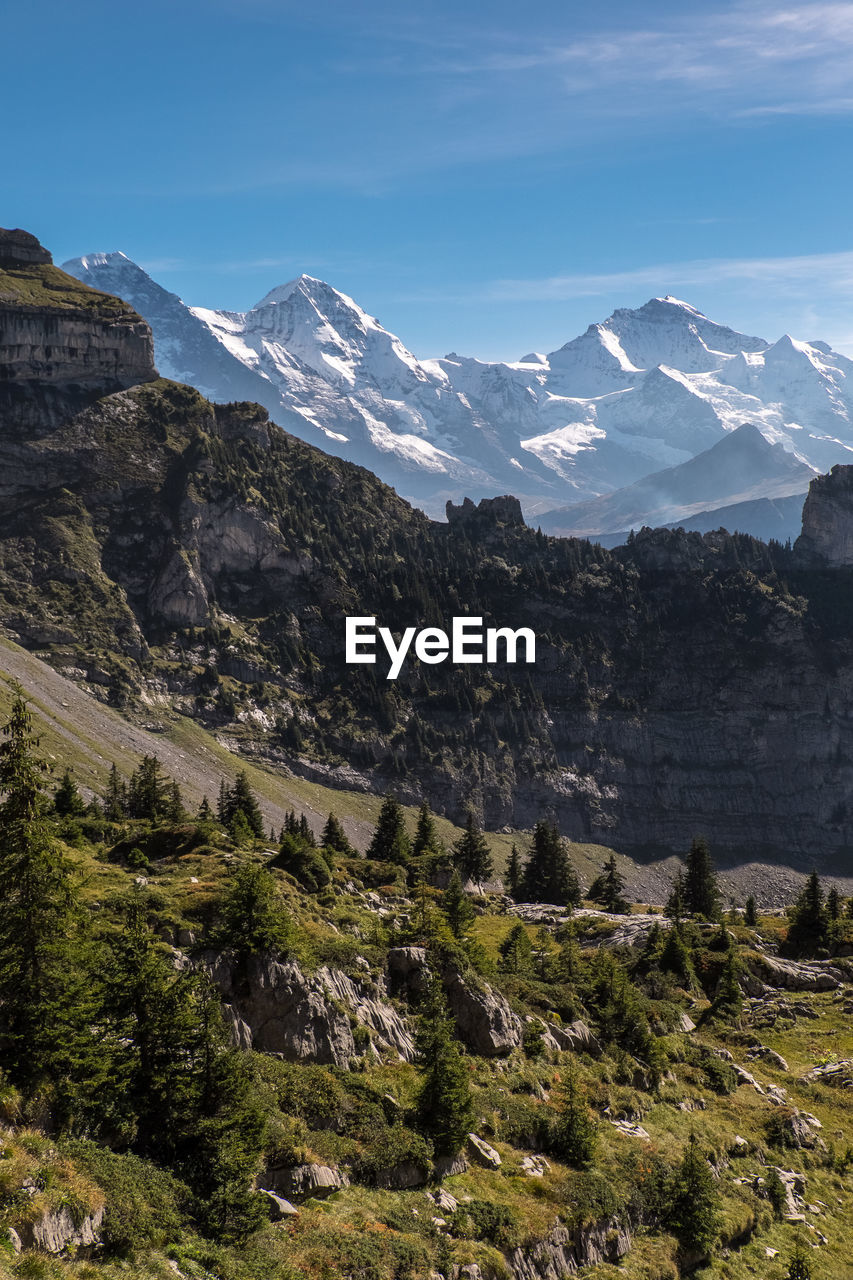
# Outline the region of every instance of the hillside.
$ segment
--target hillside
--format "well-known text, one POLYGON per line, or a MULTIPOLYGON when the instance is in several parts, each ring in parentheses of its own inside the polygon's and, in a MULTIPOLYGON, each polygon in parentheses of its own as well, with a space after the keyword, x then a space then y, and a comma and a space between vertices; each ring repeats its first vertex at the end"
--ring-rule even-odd
MULTIPOLYGON (((656 531, 615 552, 532 532, 512 499, 451 508, 449 524, 431 523, 369 473, 308 446, 272 425, 256 405, 213 406, 191 389, 161 379, 97 398, 88 390, 37 424, 9 409, 0 442, 6 485, 0 497, 0 615, 9 635, 115 706, 137 717, 189 715, 243 752, 332 787, 381 793, 393 786, 412 805, 424 798, 457 823, 472 805, 489 828, 529 828, 542 813, 553 814, 569 838, 652 859, 682 851, 697 831, 705 831, 721 859, 842 870, 853 839, 849 801, 851 654, 846 562, 829 571, 821 552, 805 557, 746 538, 656 531), (347 667, 342 649, 345 615, 374 615, 391 629, 445 623, 457 613, 482 616, 487 626, 536 626, 537 662, 529 668, 406 665, 393 683, 379 667, 347 667)), ((821 487, 813 511, 816 526, 835 500, 821 487)))

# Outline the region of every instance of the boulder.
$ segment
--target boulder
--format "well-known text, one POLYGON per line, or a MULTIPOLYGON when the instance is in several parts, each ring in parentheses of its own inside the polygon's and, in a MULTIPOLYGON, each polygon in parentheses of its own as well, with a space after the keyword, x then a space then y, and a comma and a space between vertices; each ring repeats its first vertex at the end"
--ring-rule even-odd
POLYGON ((77 1250, 93 1248, 101 1243, 100 1233, 104 1212, 102 1207, 76 1221, 72 1211, 66 1204, 59 1208, 44 1211, 41 1216, 30 1221, 25 1221, 17 1223, 17 1233, 23 1249, 32 1249, 52 1254, 60 1254, 70 1248, 77 1250))
POLYGON ((280 1194, 291 1200, 301 1201, 310 1198, 324 1198, 338 1190, 349 1185, 349 1178, 336 1167, 322 1164, 308 1163, 301 1165, 268 1169, 263 1177, 268 1186, 270 1194, 280 1194))
POLYGON ((472 1158, 481 1165, 488 1168, 496 1169, 501 1166, 501 1157, 497 1151, 476 1134, 470 1132, 467 1136, 467 1149, 472 1158))
POLYGON ((521 1168, 526 1177, 541 1177, 550 1170, 550 1162, 542 1155, 534 1154, 523 1158, 521 1162, 521 1168))
POLYGON ((594 1057, 600 1057, 602 1052, 600 1043, 586 1024, 579 1019, 565 1026, 557 1026, 553 1024, 548 1024, 551 1033, 561 1050, 569 1050, 576 1053, 587 1053, 594 1057))
POLYGON ((299 1211, 287 1200, 279 1196, 274 1192, 265 1188, 258 1188, 258 1192, 265 1197, 270 1221, 280 1221, 293 1216, 298 1216, 299 1211))
POLYGON ((506 1000, 486 983, 475 985, 463 978, 458 971, 452 970, 444 975, 444 987, 459 1037, 470 1052, 487 1057, 504 1056, 520 1045, 522 1040, 522 1025, 520 1020, 511 1010, 506 1000))
POLYGON ((438 1179, 455 1176, 465 1173, 469 1167, 469 1163, 464 1154, 459 1153, 454 1156, 437 1156, 434 1161, 434 1172, 438 1179))
POLYGON ((812 1083, 818 1083, 846 1089, 853 1088, 853 1060, 848 1059, 835 1062, 830 1062, 816 1066, 801 1077, 803 1082, 812 1083))

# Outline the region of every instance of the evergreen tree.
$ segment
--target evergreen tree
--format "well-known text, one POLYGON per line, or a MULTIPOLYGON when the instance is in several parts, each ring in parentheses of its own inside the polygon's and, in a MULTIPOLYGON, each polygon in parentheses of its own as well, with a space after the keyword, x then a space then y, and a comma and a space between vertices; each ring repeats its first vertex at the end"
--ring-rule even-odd
POLYGON ((518 975, 529 973, 532 965, 532 945, 525 926, 519 921, 509 932, 499 945, 500 967, 506 972, 518 975))
POLYGON ((756 927, 758 922, 756 903, 755 899, 753 895, 749 895, 746 901, 744 917, 744 923, 749 927, 756 927))
POLYGON ((670 891, 664 911, 666 916, 673 921, 674 925, 678 926, 683 919, 687 910, 686 906, 684 876, 683 872, 680 868, 673 878, 670 891))
POLYGON ((826 900, 826 913, 829 921, 837 921, 841 916, 841 900, 839 892, 836 886, 832 885, 829 890, 826 900))
POLYGON ((623 914, 629 912, 629 905, 624 895, 625 878, 618 872, 615 855, 611 855, 605 864, 602 872, 593 883, 587 895, 592 901, 596 902, 605 910, 612 913, 623 914))
POLYGON ((127 789, 118 772, 117 767, 114 762, 110 772, 107 791, 104 803, 104 810, 105 816, 109 821, 118 822, 126 815, 127 803, 127 789))
POLYGON ((162 773, 159 760, 153 756, 146 755, 138 767, 131 776, 127 792, 127 813, 131 818, 155 821, 165 816, 168 808, 167 792, 169 783, 162 773))
POLYGON ((704 837, 696 836, 692 842, 686 861, 684 881, 684 900, 688 913, 709 920, 718 920, 720 915, 720 892, 708 844, 704 837))
POLYGON ((685 988, 690 989, 696 987, 696 976, 690 952, 685 943, 679 928, 674 924, 667 932, 666 938, 661 951, 659 965, 661 971, 673 974, 685 988))
POLYGON ((574 985, 578 982, 582 971, 582 958, 577 936, 577 930, 574 924, 570 922, 563 932, 560 947, 560 951, 556 962, 558 975, 561 981, 574 985))
POLYGON ((826 945, 828 930, 827 914, 822 886, 817 872, 813 871, 808 878, 790 913, 790 922, 787 938, 788 947, 797 954, 809 954, 826 945))
POLYGON ((432 1139, 436 1155, 452 1156, 457 1153, 473 1125, 474 1119, 469 1073, 465 1059, 455 1038, 453 1024, 449 1015, 440 982, 433 976, 430 983, 419 1020, 416 1041, 417 1061, 423 1076, 415 1099, 419 1128, 432 1139))
POLYGON ((312 848, 316 848, 316 840, 306 815, 302 813, 299 818, 298 823, 298 837, 305 845, 312 848))
POLYGON ((507 867, 506 884, 507 894, 517 902, 521 886, 523 875, 519 853, 516 844, 513 843, 507 867))
POLYGON ((577 876, 571 864, 565 845, 554 825, 541 819, 535 824, 531 851, 524 871, 521 896, 524 901, 552 903, 567 906, 577 906, 581 900, 581 891, 577 876))
POLYGON ((383 801, 379 814, 376 828, 366 855, 369 859, 391 862, 404 865, 409 861, 410 847, 403 810, 395 796, 388 794, 383 801))
POLYGON ((3 727, 4 740, 0 745, 0 792, 5 797, 0 805, 0 1066, 14 1083, 27 1089, 41 1080, 57 1080, 74 1011, 76 966, 71 951, 76 912, 71 866, 53 838, 45 813, 48 803, 42 788, 49 766, 38 753, 39 739, 33 734, 31 714, 22 696, 14 699, 9 722, 3 727))
POLYGON ((475 917, 474 909, 467 894, 465 893, 458 869, 454 869, 449 883, 443 894, 442 901, 442 906, 452 933, 457 939, 461 939, 465 936, 475 917))
POLYGON ((61 817, 79 815, 84 812, 85 805, 72 776, 70 769, 66 768, 64 772, 59 786, 54 795, 54 809, 57 815, 61 817))
POLYGON ((236 776, 234 785, 228 794, 226 810, 226 822, 230 821, 238 810, 242 812, 253 836, 262 840, 264 836, 264 824, 257 798, 251 786, 246 772, 242 769, 236 776))
POLYGON ((679 1169, 674 1178, 668 1213, 668 1225, 685 1251, 699 1250, 705 1256, 710 1252, 718 1236, 720 1213, 720 1196, 707 1160, 701 1151, 695 1135, 691 1134, 679 1169))
POLYGON ((206 795, 204 795, 198 810, 197 818, 199 823, 204 824, 209 824, 213 822, 214 818, 213 811, 206 795))
POLYGON ((797 1238, 787 1273, 786 1280, 812 1280, 812 1270, 811 1263, 805 1251, 801 1240, 797 1238))
POLYGON ((730 947, 719 981, 712 1006, 712 1013, 716 1016, 731 1020, 739 1019, 743 1005, 743 999, 738 977, 740 969, 740 964, 735 949, 730 947))
POLYGON ((594 1156, 598 1140, 597 1127, 586 1101, 585 1095, 574 1065, 570 1065, 567 1069, 558 1104, 558 1114, 552 1130, 551 1147, 557 1156, 570 1165, 581 1166, 588 1164, 594 1156))
POLYGON ((334 850, 341 855, 349 857, 354 856, 355 851, 348 839, 341 824, 333 812, 330 812, 320 838, 321 845, 334 850))
POLYGON ((242 959, 253 953, 275 951, 284 955, 292 948, 294 937, 293 925, 286 913, 274 880, 267 868, 259 864, 247 862, 239 865, 232 875, 219 901, 217 914, 220 920, 217 940, 220 944, 232 948, 242 959))
POLYGON ((165 817, 168 822, 178 824, 186 820, 187 815, 184 806, 179 784, 173 780, 167 785, 165 797, 165 817))
POLYGON ((463 835, 453 846, 453 860, 461 876, 464 881, 472 881, 480 884, 489 880, 493 872, 493 864, 489 846, 472 811, 469 810, 463 835))
POLYGON ((245 814, 239 807, 232 815, 227 825, 228 833, 237 848, 248 848, 253 842, 253 833, 245 814))
POLYGON ((420 807, 411 852, 413 857, 420 857, 426 854, 441 852, 442 846, 436 830, 434 818, 428 804, 425 800, 420 807))
POLYGON ((219 788, 217 804, 217 819, 222 826, 226 826, 229 820, 229 792, 225 780, 221 779, 219 788))

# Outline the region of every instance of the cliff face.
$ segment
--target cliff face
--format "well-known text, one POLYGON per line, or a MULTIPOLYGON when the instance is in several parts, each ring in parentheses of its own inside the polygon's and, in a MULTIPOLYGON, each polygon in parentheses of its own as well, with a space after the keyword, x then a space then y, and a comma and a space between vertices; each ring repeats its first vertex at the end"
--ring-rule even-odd
POLYGON ((7 414, 14 412, 12 406, 29 404, 38 389, 55 403, 58 392, 73 395, 101 394, 140 383, 157 377, 153 361, 153 344, 149 327, 125 302, 88 288, 53 266, 50 254, 28 232, 0 230, 0 388, 3 392, 2 407, 7 414))
POLYGON ((853 566, 853 467, 837 465, 828 474, 817 477, 811 482, 804 506, 802 531, 795 548, 799 560, 803 564, 836 568, 853 566))
MULTIPOLYGON (((118 705, 154 705, 197 716, 244 749, 337 786, 396 791, 457 818, 473 803, 491 826, 526 825, 547 812, 568 835, 633 852, 683 850, 695 833, 705 832, 718 854, 791 860, 806 865, 853 856, 853 573, 838 546, 851 473, 839 468, 812 487, 804 540, 825 528, 823 561, 739 536, 646 530, 617 551, 536 534, 524 525, 512 498, 451 510, 449 525, 431 523, 365 470, 318 452, 275 427, 257 405, 212 406, 193 390, 162 380, 64 404, 60 417, 41 416, 52 383, 37 376, 35 358, 10 386, 33 388, 30 425, 0 414, 0 625, 118 705), (538 638, 535 666, 425 666, 409 660, 395 683, 386 680, 387 665, 352 667, 344 663, 344 617, 370 614, 397 633, 407 626, 446 625, 456 613, 483 617, 485 626, 534 627, 538 638)), ((125 327, 133 360, 108 366, 125 382, 153 371, 131 341, 137 321, 115 300, 97 301, 89 348, 67 357, 66 375, 83 383, 100 360, 105 326, 125 327)), ((9 306, 12 328, 22 330, 30 312, 9 306)))

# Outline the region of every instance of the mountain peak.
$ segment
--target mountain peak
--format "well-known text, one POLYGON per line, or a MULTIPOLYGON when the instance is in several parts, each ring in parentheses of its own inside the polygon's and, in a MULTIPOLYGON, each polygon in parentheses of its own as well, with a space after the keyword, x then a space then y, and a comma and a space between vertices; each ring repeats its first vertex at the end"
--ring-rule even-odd
POLYGON ((302 272, 298 277, 270 290, 251 310, 256 311, 269 306, 284 304, 299 296, 303 297, 319 309, 330 305, 336 308, 343 307, 362 318, 367 316, 353 299, 322 280, 302 272))

